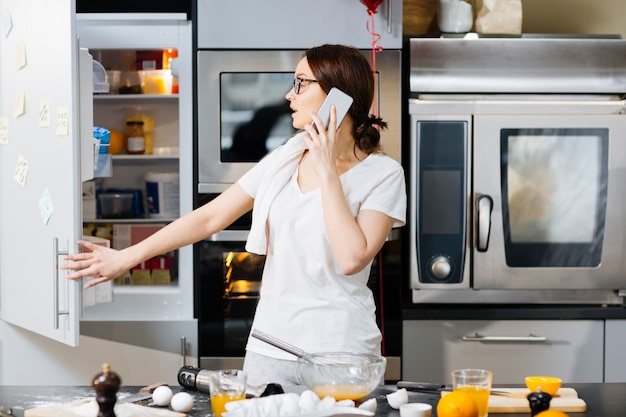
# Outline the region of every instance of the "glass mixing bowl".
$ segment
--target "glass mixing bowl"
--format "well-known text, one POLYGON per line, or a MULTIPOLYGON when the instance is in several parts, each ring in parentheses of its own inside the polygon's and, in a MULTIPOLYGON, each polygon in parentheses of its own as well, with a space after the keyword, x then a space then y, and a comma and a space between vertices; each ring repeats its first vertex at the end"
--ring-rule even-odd
POLYGON ((304 384, 321 398, 328 396, 334 397, 338 401, 346 399, 357 400, 366 397, 378 386, 383 383, 383 379, 386 368, 386 358, 380 355, 338 352, 330 353, 313 353, 308 359, 298 358, 298 369, 304 384))

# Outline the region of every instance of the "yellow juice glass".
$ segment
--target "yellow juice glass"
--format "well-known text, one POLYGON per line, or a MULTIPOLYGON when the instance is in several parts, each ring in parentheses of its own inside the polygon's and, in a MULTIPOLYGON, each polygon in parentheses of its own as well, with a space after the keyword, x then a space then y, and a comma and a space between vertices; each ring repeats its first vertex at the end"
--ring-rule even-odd
POLYGON ((221 417, 226 410, 226 404, 230 402, 245 399, 247 378, 247 374, 243 370, 230 369, 215 371, 209 376, 210 390, 210 395, 212 411, 212 416, 221 417))
POLYGON ((211 402, 212 412, 214 416, 220 417, 226 410, 225 406, 228 402, 240 400, 245 400, 245 393, 241 394, 233 393, 235 394, 227 393, 217 393, 211 395, 211 402))
POLYGON ((478 409, 478 413, 479 417, 488 417, 488 402, 490 394, 492 382, 492 374, 489 370, 475 369, 461 369, 461 370, 452 371, 453 391, 462 391, 470 394, 475 401, 478 409))
POLYGON ((488 401, 490 393, 490 390, 479 387, 466 386, 454 389, 457 391, 462 391, 471 395, 477 405, 478 411, 479 416, 483 417, 488 415, 488 401))

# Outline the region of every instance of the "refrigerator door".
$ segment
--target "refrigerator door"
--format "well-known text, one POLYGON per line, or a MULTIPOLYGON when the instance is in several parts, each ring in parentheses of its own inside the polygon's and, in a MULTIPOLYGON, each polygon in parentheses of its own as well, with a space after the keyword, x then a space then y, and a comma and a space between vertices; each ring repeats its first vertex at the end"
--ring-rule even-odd
POLYGON ((78 346, 80 310, 80 283, 67 280, 65 272, 57 268, 63 262, 63 254, 75 250, 74 242, 82 234, 81 213, 81 179, 79 163, 80 117, 84 118, 84 126, 91 126, 90 105, 82 109, 78 100, 79 86, 78 42, 75 35, 74 2, 67 0, 0 0, 0 125, 0 257, 0 318, 7 322, 72 346, 78 346))

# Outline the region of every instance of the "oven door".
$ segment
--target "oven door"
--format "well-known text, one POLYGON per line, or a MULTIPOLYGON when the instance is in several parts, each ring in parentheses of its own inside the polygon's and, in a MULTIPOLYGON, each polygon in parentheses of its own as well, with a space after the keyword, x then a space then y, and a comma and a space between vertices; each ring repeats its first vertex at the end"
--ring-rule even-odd
POLYGON ((473 289, 626 289, 623 275, 626 265, 623 249, 626 242, 626 191, 626 117, 621 115, 476 115, 474 119, 473 186, 473 289))
POLYGON ((198 319, 199 336, 198 341, 199 345, 200 367, 208 369, 218 369, 228 366, 241 367, 245 352, 245 348, 259 298, 261 280, 265 257, 245 252, 245 242, 248 231, 224 231, 194 245, 196 259, 195 296, 195 312, 198 319))

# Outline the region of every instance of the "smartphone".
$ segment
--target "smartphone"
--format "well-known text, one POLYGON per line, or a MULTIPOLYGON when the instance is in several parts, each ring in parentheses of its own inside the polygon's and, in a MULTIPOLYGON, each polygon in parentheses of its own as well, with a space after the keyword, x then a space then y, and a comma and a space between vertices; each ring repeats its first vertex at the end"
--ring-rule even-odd
MULTIPOLYGON (((337 88, 333 87, 329 92, 325 100, 319 110, 318 115, 322 121, 325 129, 328 127, 330 118, 330 108, 331 104, 335 104, 337 121, 336 126, 338 128, 348 111, 353 101, 352 97, 337 88)), ((313 123, 313 126, 317 129, 313 123)))

